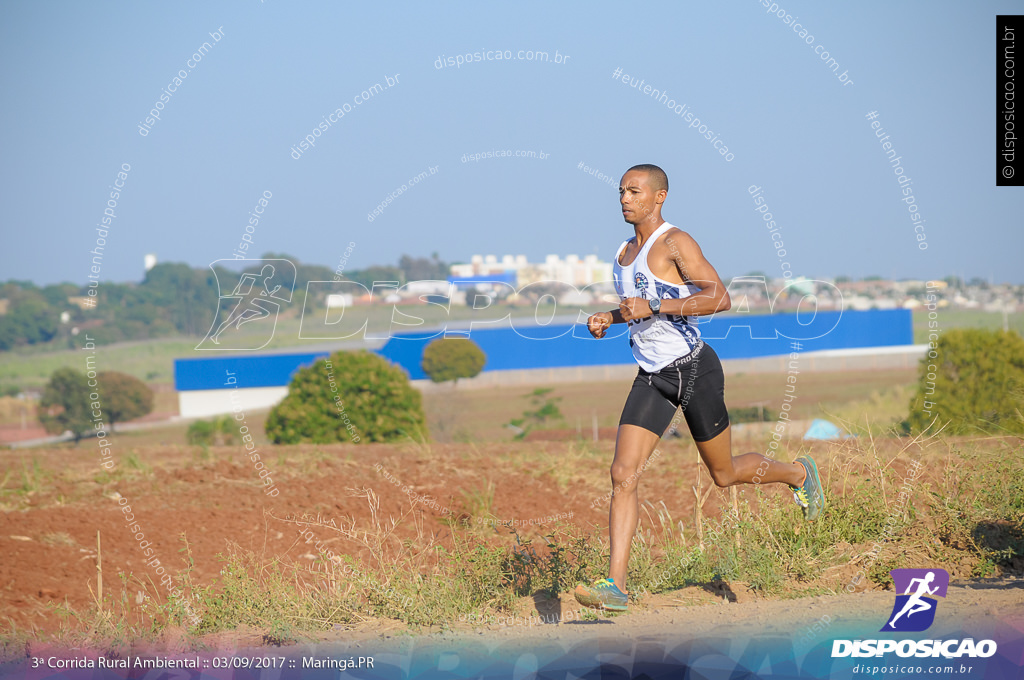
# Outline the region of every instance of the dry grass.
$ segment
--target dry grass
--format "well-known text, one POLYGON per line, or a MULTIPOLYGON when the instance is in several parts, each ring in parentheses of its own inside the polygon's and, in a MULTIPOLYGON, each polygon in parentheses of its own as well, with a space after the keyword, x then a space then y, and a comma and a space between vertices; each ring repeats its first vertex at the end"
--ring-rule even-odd
MULTIPOLYGON (((695 519, 672 517, 664 503, 645 503, 631 565, 630 584, 642 608, 644 592, 666 592, 689 585, 739 582, 765 597, 784 598, 816 593, 839 593, 888 585, 890 568, 943 566, 956 580, 1024 570, 1024 464, 1019 438, 954 439, 934 433, 916 438, 865 437, 816 445, 831 506, 818 522, 806 525, 786 497, 755 487, 734 505, 725 492, 710 487, 703 471, 692 482, 699 497, 717 499, 718 508, 736 508, 734 515, 702 508, 695 519), (910 462, 919 460, 921 473, 915 477, 910 462)), ((516 612, 518 598, 539 592, 563 594, 577 582, 602 577, 608 549, 603 528, 556 527, 537 543, 515 532, 487 534, 455 521, 444 536, 428 535, 410 503, 387 513, 372 489, 356 488, 347 491, 367 503, 368 519, 343 523, 298 517, 267 517, 268 530, 284 530, 295 536, 301 559, 290 562, 234 547, 226 555, 219 581, 203 586, 192 583, 188 568, 179 583, 202 619, 192 636, 246 626, 263 632, 266 640, 296 640, 336 626, 353 627, 389 619, 410 626, 445 626, 461 618, 481 619, 516 612), (398 527, 414 528, 399 540, 398 527)), ((157 587, 125 578, 85 612, 62 611, 68 624, 57 638, 65 642, 122 641, 159 635, 166 627, 184 625, 184 604, 160 598, 157 587), (143 608, 128 606, 144 592, 143 608)), ((521 451, 547 477, 593 466, 591 450, 559 444, 561 450, 539 455, 521 451), (555 455, 561 455, 563 471, 556 470, 555 455)), ((490 498, 486 481, 475 496, 464 499, 474 512, 487 512, 490 498)), ((56 543, 67 542, 59 533, 46 539, 56 543)))

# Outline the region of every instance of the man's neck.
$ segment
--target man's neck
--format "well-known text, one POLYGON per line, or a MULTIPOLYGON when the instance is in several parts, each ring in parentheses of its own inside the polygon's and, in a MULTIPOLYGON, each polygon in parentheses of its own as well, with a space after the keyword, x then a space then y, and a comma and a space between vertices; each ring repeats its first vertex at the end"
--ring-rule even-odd
POLYGON ((643 245, 650 237, 665 221, 659 216, 654 218, 646 219, 642 222, 634 225, 635 233, 635 238, 638 245, 643 245))

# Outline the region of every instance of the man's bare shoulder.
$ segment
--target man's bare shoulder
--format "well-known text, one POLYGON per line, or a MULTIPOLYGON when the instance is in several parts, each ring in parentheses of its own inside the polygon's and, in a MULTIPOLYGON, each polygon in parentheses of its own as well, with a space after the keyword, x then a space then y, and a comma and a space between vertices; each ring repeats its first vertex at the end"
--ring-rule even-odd
POLYGON ((696 240, 687 232, 677 227, 673 227, 667 230, 664 237, 659 245, 667 251, 677 250, 681 248, 685 249, 689 249, 697 245, 696 240))
POLYGON ((677 227, 674 226, 666 232, 666 240, 677 238, 695 242, 692 236, 687 232, 677 227))

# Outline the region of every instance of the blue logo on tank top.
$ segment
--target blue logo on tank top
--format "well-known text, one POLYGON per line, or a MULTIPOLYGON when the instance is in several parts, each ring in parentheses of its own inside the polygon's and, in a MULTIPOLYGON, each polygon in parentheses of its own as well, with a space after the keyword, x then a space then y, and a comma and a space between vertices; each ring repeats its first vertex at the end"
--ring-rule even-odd
POLYGON ((648 281, 645 275, 641 272, 636 272, 634 279, 634 282, 639 296, 645 299, 647 298, 647 291, 648 281))

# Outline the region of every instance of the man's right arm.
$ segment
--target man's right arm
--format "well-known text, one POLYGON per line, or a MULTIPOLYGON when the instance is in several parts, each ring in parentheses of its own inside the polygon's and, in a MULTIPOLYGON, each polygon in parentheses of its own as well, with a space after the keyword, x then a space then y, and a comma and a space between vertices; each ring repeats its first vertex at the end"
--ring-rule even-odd
POLYGON ((592 336, 599 339, 604 337, 607 328, 611 325, 617 323, 626 323, 619 309, 615 309, 607 312, 599 312, 590 316, 588 320, 588 329, 592 336))

